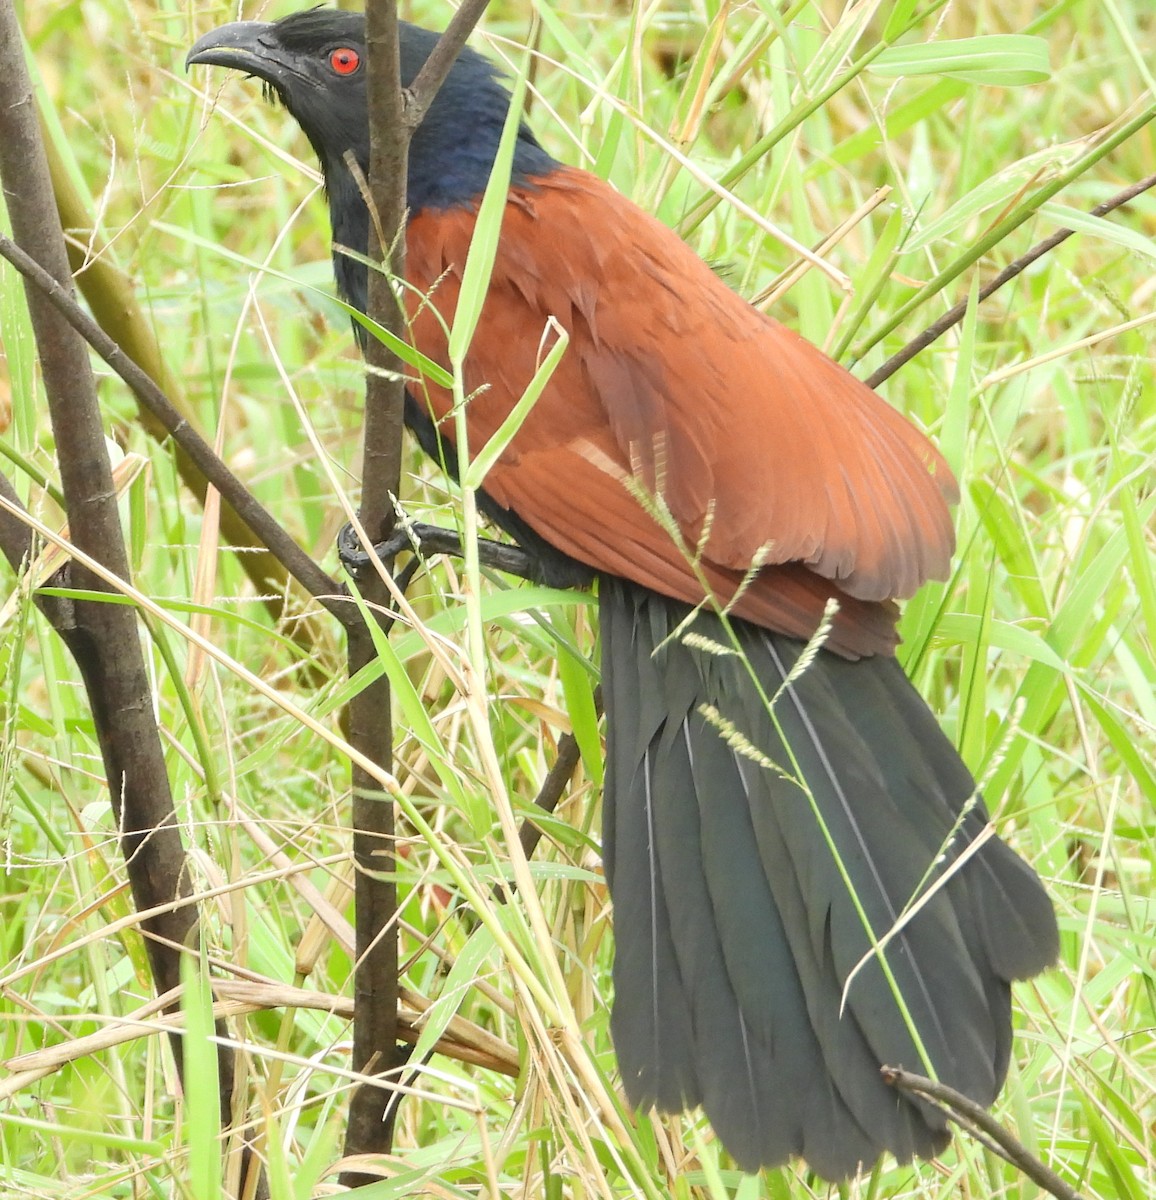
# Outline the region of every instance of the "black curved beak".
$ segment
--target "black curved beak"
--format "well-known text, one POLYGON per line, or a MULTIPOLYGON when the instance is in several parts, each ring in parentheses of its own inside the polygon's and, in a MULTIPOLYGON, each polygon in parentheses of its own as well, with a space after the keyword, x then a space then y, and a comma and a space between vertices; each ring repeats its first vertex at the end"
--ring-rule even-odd
POLYGON ((202 37, 192 47, 186 59, 185 66, 200 65, 213 65, 238 70, 276 85, 293 72, 274 36, 272 24, 258 21, 241 21, 221 26, 202 37))

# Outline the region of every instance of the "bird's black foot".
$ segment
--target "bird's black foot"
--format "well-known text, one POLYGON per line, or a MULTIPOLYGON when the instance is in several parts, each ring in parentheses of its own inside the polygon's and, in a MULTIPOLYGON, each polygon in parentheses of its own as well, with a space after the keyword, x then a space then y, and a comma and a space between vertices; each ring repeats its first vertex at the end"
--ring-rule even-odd
MULTIPOLYGON (((373 552, 388 565, 400 552, 408 550, 421 560, 440 554, 463 558, 462 542, 457 531, 422 523, 412 523, 394 528, 389 538, 374 545, 373 552)), ((519 547, 479 537, 478 551, 481 564, 533 582, 540 582, 540 573, 536 561, 519 547)), ((356 581, 372 569, 371 556, 364 548, 353 526, 347 523, 338 534, 338 554, 343 566, 356 581)))
POLYGON ((374 545, 372 554, 366 550, 353 524, 346 523, 339 532, 337 539, 338 556, 345 570, 355 579, 363 578, 371 571, 373 556, 379 557, 388 567, 402 550, 415 550, 417 544, 409 538, 409 530, 399 524, 388 538, 374 545))

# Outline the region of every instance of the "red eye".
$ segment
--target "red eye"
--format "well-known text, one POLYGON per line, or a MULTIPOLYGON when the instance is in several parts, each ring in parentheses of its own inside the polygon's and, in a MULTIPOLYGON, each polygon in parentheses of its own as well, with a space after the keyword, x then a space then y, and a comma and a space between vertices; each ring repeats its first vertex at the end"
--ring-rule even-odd
POLYGON ((330 53, 329 62, 333 70, 340 75, 352 75, 360 66, 360 55, 355 49, 348 47, 343 47, 334 50, 330 53))

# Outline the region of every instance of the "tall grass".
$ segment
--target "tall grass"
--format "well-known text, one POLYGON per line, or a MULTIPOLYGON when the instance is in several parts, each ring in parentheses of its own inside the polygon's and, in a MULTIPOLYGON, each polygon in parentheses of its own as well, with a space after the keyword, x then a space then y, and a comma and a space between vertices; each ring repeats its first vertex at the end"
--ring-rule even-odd
MULTIPOLYGON (((1156 200, 1145 198, 1072 238, 882 386, 887 399, 933 433, 962 482, 956 571, 906 606, 902 657, 985 787, 999 829, 1045 876, 1061 916, 1063 962, 1016 993, 1018 1041, 999 1116, 1091 1197, 1136 1200, 1156 1192, 1153 886, 1156 784, 1153 323, 1156 200)), ((704 3, 585 9, 542 2, 531 121, 553 153, 592 168, 676 227, 746 296, 774 295, 774 313, 865 375, 994 270, 1155 166, 1152 131, 1138 132, 1057 195, 986 256, 930 295, 925 290, 1108 130, 1152 103, 1152 17, 1142 0, 927 4, 904 45, 1031 31, 985 74, 870 57, 916 10, 911 3, 759 2, 741 8, 704 3), (797 256, 705 182, 723 178, 747 208, 810 247, 859 214, 822 253, 844 285, 815 267, 784 281, 797 256)), ((374 1195, 771 1197, 826 1195, 832 1190, 795 1165, 751 1179, 736 1174, 701 1116, 633 1119, 618 1102, 607 1020, 611 925, 599 863, 598 763, 592 701, 595 624, 586 598, 490 580, 479 596, 441 562, 414 589, 417 625, 394 629, 389 666, 399 693, 398 776, 404 795, 402 951, 405 989, 431 1003, 400 1116, 394 1174, 374 1195), (493 885, 517 873, 496 806, 523 816, 572 723, 586 755, 515 903, 497 903, 493 885), (519 1078, 426 1053, 454 1018, 487 1030, 519 1078), (487 704, 471 703, 458 684, 482 670, 487 704), (484 631, 481 661, 465 654, 468 623, 484 631)), ((77 238, 130 274, 146 320, 196 416, 262 500, 333 570, 340 488, 355 498, 361 373, 344 317, 316 291, 330 287, 326 212, 297 126, 237 78, 185 76, 180 64, 195 34, 235 16, 233 7, 125 0, 118 4, 26 3, 24 18, 51 139, 97 230, 77 238)), ((179 1098, 166 1043, 147 1014, 132 1039, 99 1044, 152 996, 143 949, 133 925, 92 727, 68 657, 35 610, 17 605, 0 639, 0 786, 6 858, 0 894, 0 1058, 57 1049, 52 1072, 0 1076, 0 1194, 48 1196, 210 1196, 236 1172, 235 1146, 216 1146, 213 1080, 195 1075, 179 1098)), ((150 646, 171 772, 211 927, 201 967, 339 998, 350 994, 347 765, 283 700, 336 731, 346 686, 337 631, 313 618, 306 641, 269 626, 264 605, 111 379, 104 386, 111 435, 150 461, 123 501, 138 587, 271 686, 266 694, 170 632, 150 646)), ((245 1112, 269 1162, 274 1196, 308 1197, 332 1183, 349 1089, 347 1017, 268 990, 268 1003, 232 1018, 243 1053, 245 1112)), ((856 1197, 1036 1196, 1035 1186, 963 1137, 936 1164, 884 1166, 841 1192, 856 1197)), ((12 393, 11 454, 51 476, 52 463, 17 279, 0 270, 0 396, 12 393)), ((403 499, 415 518, 453 524, 458 499, 436 470, 414 458, 403 499)), ((496 5, 477 44, 516 67, 530 12, 523 2, 496 5)), ((189 1037, 208 1037, 203 994, 190 987, 189 1037)), ((423 0, 404 15, 440 27, 449 8, 423 0)), ((54 519, 52 500, 25 481, 32 506, 54 519)))

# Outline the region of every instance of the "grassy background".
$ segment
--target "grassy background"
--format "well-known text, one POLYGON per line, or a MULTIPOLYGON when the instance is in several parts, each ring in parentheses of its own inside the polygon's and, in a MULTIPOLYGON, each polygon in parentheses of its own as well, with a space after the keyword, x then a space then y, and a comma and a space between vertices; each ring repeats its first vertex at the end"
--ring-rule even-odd
MULTIPOLYGON (((1092 1198, 1156 1194, 1153 884, 1156 737, 1153 324, 1111 332, 1154 311, 1153 198, 1067 242, 883 386, 885 396, 935 435, 962 481, 956 573, 907 605, 903 657, 985 787, 999 828, 1048 880, 1064 934, 1060 967, 1016 991, 1019 1037, 999 1116, 1092 1198)), ((701 213, 706 190, 669 147, 715 178, 757 150, 735 193, 758 213, 810 246, 859 213, 824 256, 851 280, 846 293, 813 269, 773 303, 776 314, 865 375, 981 280, 1068 219, 1156 168, 1152 131, 1130 138, 985 259, 878 337, 911 298, 1121 117, 1151 102, 1154 19, 1143 0, 970 0, 930 6, 908 42, 1030 31, 1043 40, 1049 73, 1015 86, 847 69, 915 6, 903 3, 681 4, 660 1, 642 9, 541 3, 532 123, 548 147, 566 161, 587 163, 686 235, 748 297, 775 287, 795 256, 729 203, 701 213)), ((833 1191, 795 1166, 754 1179, 736 1175, 701 1117, 631 1123, 615 1107, 607 1020, 610 925, 598 857, 597 757, 591 755, 534 862, 538 899, 500 907, 488 897, 511 860, 493 812, 531 804, 570 718, 590 742, 592 614, 581 598, 509 590, 501 580, 465 603, 453 564, 439 565, 414 594, 423 629, 395 631, 396 677, 409 683, 396 772, 408 798, 402 948, 406 988, 437 1003, 431 1031, 456 1013, 492 1031, 524 1065, 520 1081, 433 1056, 400 1111, 397 1176, 376 1195, 788 1197, 833 1191), (455 688, 466 610, 476 603, 485 619, 489 704, 480 715, 455 688)), ((313 288, 329 288, 327 219, 303 137, 251 82, 181 67, 191 40, 237 10, 168 0, 35 1, 23 13, 51 138, 97 229, 76 234, 98 259, 124 268, 179 389, 238 474, 330 569, 341 513, 334 488, 356 493, 360 374, 344 318, 313 288)), ((0 877, 0 1059, 98 1034, 149 999, 150 986, 130 910, 90 719, 70 661, 36 612, 17 605, 0 632, 0 799, 6 869, 0 877)), ((172 631, 150 644, 172 775, 211 929, 206 953, 254 976, 348 996, 349 953, 315 915, 318 892, 348 917, 347 768, 329 744, 227 667, 196 657, 172 631)), ((72 1057, 46 1077, 0 1076, 0 1193, 15 1196, 215 1196, 222 1175, 211 1077, 177 1100, 164 1040, 155 1034, 72 1057)), ((148 462, 123 501, 138 586, 332 730, 345 688, 341 642, 324 620, 272 630, 261 602, 111 378, 102 387, 112 436, 148 462)), ((349 1084, 346 1022, 322 1012, 284 1006, 235 1020, 245 1052, 247 1110, 265 1144, 276 1196, 307 1197, 331 1185, 349 1084)), ((18 282, 0 270, 0 416, 13 409, 3 445, 20 461, 51 474, 52 460, 18 282)), ((883 1168, 842 1190, 848 1196, 1035 1196, 1038 1190, 973 1143, 961 1139, 939 1164, 883 1168)), ((523 1, 495 4, 478 44, 516 64, 531 10, 523 1)), ((454 506, 443 479, 414 459, 404 498, 411 514, 447 523, 454 506)), ((404 15, 441 27, 449 8, 423 0, 404 15)), ((52 504, 22 478, 31 506, 53 519, 52 504)))

